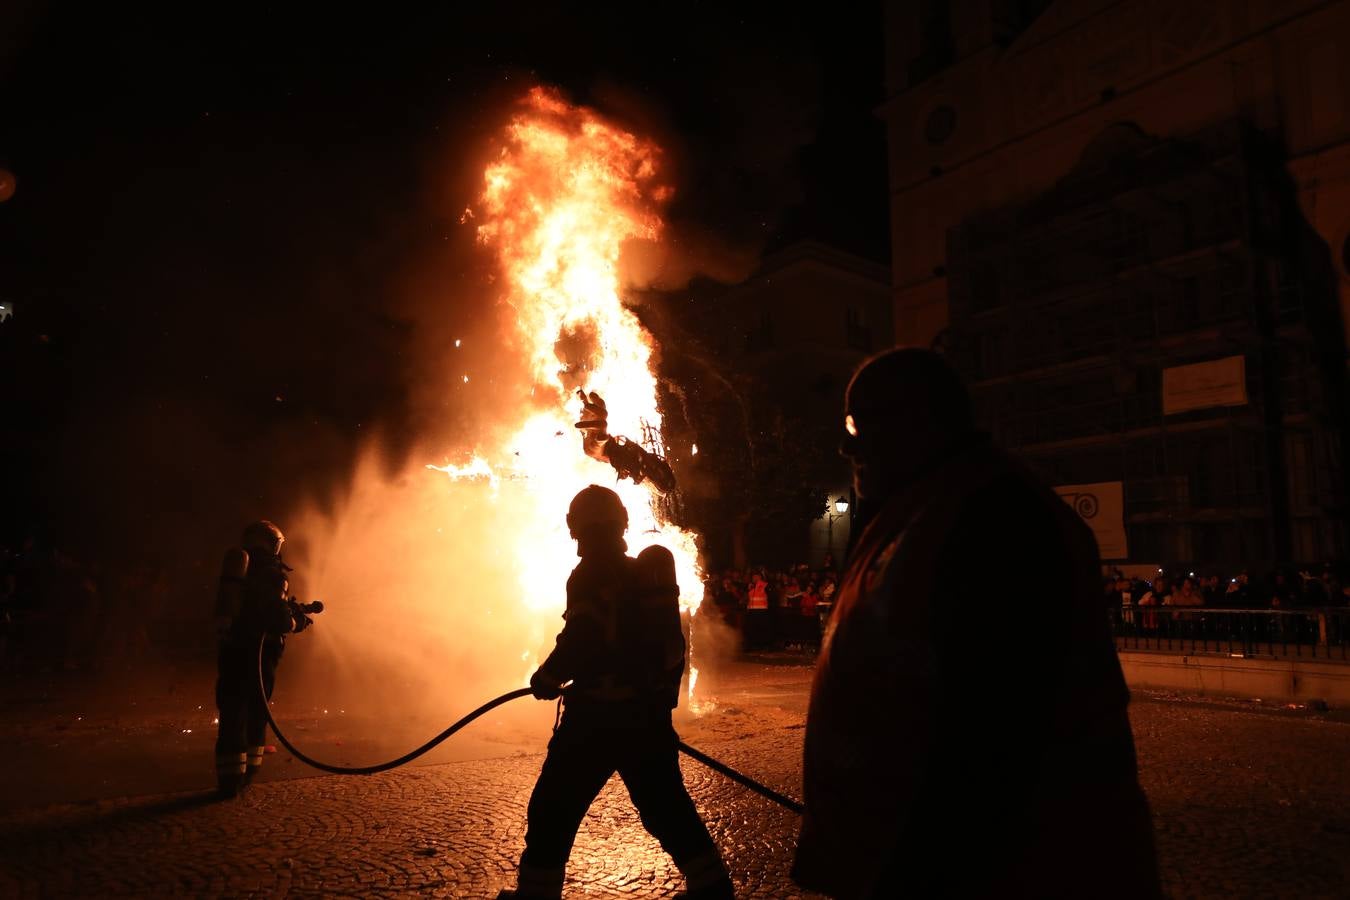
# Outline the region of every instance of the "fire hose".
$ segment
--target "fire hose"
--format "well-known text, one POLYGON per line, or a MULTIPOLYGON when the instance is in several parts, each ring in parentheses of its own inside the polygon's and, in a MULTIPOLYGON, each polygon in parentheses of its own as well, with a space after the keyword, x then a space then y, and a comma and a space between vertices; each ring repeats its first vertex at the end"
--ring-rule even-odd
MULTIPOLYGON (((369 775, 394 769, 411 762, 430 751, 463 728, 486 713, 513 700, 533 694, 531 688, 521 688, 507 692, 485 703, 456 721, 437 735, 413 750, 395 759, 366 766, 339 766, 317 760, 303 753, 287 739, 272 714, 263 676, 263 659, 266 636, 259 642, 258 661, 259 688, 267 721, 278 741, 296 758, 315 769, 338 775, 369 775)), ((678 741, 679 751, 720 774, 799 815, 805 811, 802 803, 784 795, 690 746, 682 741, 678 741)))

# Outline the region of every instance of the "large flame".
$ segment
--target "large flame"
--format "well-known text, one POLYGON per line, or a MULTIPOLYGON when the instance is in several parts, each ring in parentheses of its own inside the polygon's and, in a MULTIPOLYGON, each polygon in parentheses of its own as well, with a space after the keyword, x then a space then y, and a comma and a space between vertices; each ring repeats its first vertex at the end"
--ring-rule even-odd
POLYGON ((703 595, 694 536, 660 520, 647 485, 618 480, 610 466, 583 455, 577 423, 581 410, 574 393, 577 388, 599 392, 609 404, 609 432, 640 440, 658 440, 662 422, 657 402, 652 339, 620 298, 619 258, 624 243, 633 239, 656 240, 662 227, 659 210, 672 191, 658 180, 659 148, 603 120, 593 111, 570 105, 554 92, 536 87, 507 127, 500 155, 485 169, 483 194, 474 216, 480 241, 496 253, 505 284, 503 299, 513 311, 519 346, 533 376, 533 402, 522 415, 518 431, 503 446, 481 453, 461 465, 433 466, 456 478, 490 479, 492 495, 512 491, 512 508, 530 511, 515 521, 509 547, 524 603, 535 609, 558 609, 563 581, 576 562, 575 547, 566 530, 564 515, 572 496, 594 482, 615 488, 628 510, 630 553, 659 542, 675 553, 683 609, 695 611, 703 595))

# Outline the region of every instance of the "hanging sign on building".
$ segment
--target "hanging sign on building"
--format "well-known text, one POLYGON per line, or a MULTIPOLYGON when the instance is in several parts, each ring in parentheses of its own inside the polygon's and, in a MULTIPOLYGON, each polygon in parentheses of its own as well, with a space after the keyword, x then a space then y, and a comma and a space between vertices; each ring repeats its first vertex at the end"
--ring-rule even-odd
POLYGON ((1245 376, 1245 358, 1238 355, 1216 360, 1164 369, 1162 375, 1162 404, 1164 416, 1196 409, 1221 406, 1239 406, 1248 404, 1245 376))
POLYGON ((1053 488, 1074 510, 1091 529, 1097 542, 1100 558, 1104 560, 1122 560, 1128 557, 1128 547, 1123 512, 1123 482, 1116 481, 1100 483, 1057 486, 1053 488))

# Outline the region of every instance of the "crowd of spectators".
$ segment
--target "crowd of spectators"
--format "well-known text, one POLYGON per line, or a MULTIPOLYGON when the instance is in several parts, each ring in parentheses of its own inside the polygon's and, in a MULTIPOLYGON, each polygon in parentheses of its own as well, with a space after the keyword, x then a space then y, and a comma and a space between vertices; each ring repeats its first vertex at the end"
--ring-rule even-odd
POLYGON ((704 609, 713 612, 742 635, 742 647, 747 650, 792 649, 816 649, 819 645, 825 622, 833 606, 838 586, 839 571, 832 555, 827 554, 820 566, 814 568, 802 562, 784 570, 772 570, 764 566, 728 570, 708 577, 705 582, 704 609))
MULTIPOLYGON (((1130 577, 1116 570, 1103 577, 1106 604, 1120 611, 1120 621, 1154 629, 1160 622, 1158 607, 1183 607, 1234 610, 1300 610, 1350 606, 1350 590, 1343 567, 1329 564, 1311 569, 1285 568, 1252 579, 1246 571, 1230 575, 1191 571, 1169 573, 1160 569, 1152 580, 1130 577)), ((784 570, 755 566, 712 574, 705 580, 704 608, 741 633, 744 650, 817 649, 838 588, 839 571, 832 557, 828 556, 819 568, 798 564, 784 570)))
POLYGON ((1128 577, 1117 570, 1104 578, 1105 600, 1118 634, 1148 637, 1217 637, 1240 635, 1259 641, 1343 643, 1350 638, 1350 618, 1344 610, 1350 603, 1343 567, 1328 564, 1314 568, 1281 568, 1254 578, 1244 571, 1230 576, 1188 571, 1171 575, 1160 569, 1150 581, 1128 577))
POLYGON ((1197 607, 1231 609, 1266 609, 1287 610, 1345 606, 1350 605, 1350 593, 1341 567, 1329 563, 1316 569, 1277 569, 1261 577, 1251 578, 1245 570, 1229 576, 1208 572, 1198 573, 1194 571, 1170 574, 1160 568, 1151 581, 1129 577, 1118 570, 1104 576, 1104 589, 1107 605, 1114 607, 1197 607))

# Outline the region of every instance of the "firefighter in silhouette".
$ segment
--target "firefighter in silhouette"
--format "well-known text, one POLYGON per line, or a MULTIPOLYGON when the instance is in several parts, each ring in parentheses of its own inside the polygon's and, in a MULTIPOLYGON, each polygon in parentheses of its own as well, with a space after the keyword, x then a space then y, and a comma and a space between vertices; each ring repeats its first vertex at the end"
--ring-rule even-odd
POLYGON ((683 783, 671 713, 677 703, 685 656, 673 555, 662 546, 649 547, 635 559, 626 555, 627 512, 614 491, 592 485, 577 493, 566 517, 580 560, 568 579, 565 624, 550 655, 530 680, 536 698, 548 700, 564 695, 562 715, 528 806, 528 827, 516 891, 502 891, 501 898, 559 898, 572 845, 586 811, 612 774, 618 771, 646 829, 663 845, 685 877, 689 898, 728 898, 734 896, 725 866, 683 783))
POLYGON ((228 549, 223 560, 216 609, 216 625, 219 642, 216 702, 219 717, 216 750, 218 795, 231 799, 249 784, 261 766, 267 721, 265 703, 259 692, 259 643, 267 636, 262 653, 262 677, 268 699, 272 692, 276 668, 283 652, 286 634, 301 631, 313 623, 308 614, 322 611, 321 603, 301 604, 288 596, 288 567, 279 555, 285 537, 276 525, 263 519, 248 526, 243 533, 241 547, 228 549))

